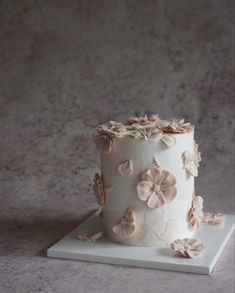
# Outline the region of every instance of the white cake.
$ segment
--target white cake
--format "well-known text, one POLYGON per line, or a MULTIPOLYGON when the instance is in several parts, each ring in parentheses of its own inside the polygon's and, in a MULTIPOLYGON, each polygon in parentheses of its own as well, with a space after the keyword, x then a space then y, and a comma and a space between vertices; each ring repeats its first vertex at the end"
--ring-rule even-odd
POLYGON ((156 115, 149 116, 131 118, 125 123, 111 121, 98 127, 94 140, 100 153, 100 174, 95 174, 94 185, 94 191, 102 208, 101 216, 105 230, 105 234, 109 239, 122 244, 137 246, 150 246, 165 247, 177 239, 189 238, 193 235, 196 228, 200 226, 203 216, 202 208, 203 202, 202 198, 194 195, 194 179, 198 174, 197 169, 199 165, 200 157, 197 145, 194 140, 194 128, 190 123, 186 123, 182 120, 162 120, 156 115))

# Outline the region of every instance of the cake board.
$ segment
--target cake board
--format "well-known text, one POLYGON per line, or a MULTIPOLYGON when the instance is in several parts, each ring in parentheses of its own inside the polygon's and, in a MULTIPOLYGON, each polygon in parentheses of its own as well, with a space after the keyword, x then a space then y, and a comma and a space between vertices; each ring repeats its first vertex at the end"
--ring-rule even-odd
POLYGON ((203 224, 201 228, 195 233, 195 238, 200 239, 203 243, 206 249, 204 255, 197 259, 193 259, 183 258, 174 254, 169 248, 141 247, 128 246, 112 242, 104 237, 94 242, 78 240, 78 233, 85 230, 92 230, 96 233, 103 231, 102 222, 99 216, 100 210, 94 213, 75 229, 47 250, 47 256, 51 257, 75 260, 121 265, 175 271, 202 274, 210 274, 234 230, 235 216, 233 215, 226 215, 226 220, 224 226, 216 226, 207 224, 203 224))

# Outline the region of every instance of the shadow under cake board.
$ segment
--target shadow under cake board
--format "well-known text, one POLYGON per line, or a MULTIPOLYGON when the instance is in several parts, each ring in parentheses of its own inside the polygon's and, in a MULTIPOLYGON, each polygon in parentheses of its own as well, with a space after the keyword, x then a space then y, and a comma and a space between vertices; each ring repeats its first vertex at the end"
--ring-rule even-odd
POLYGON ((47 256, 66 259, 86 261, 140 267, 193 273, 204 274, 210 274, 230 237, 233 232, 235 219, 234 215, 226 215, 226 220, 224 226, 216 226, 207 224, 203 224, 200 230, 197 231, 194 238, 200 239, 206 248, 203 256, 196 259, 189 259, 176 256, 169 248, 141 247, 127 246, 112 242, 106 238, 102 238, 94 242, 85 241, 79 240, 77 236, 79 231, 88 230, 96 232, 94 233, 103 231, 102 222, 99 216, 100 209, 90 216, 81 224, 75 229, 47 250, 47 256))

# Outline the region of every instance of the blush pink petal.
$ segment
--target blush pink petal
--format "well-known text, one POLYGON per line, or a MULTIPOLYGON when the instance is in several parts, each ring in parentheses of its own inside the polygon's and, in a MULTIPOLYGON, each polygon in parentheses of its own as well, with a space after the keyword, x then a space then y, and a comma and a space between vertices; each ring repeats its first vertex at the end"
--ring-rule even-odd
POLYGON ((165 203, 168 203, 172 201, 175 197, 177 193, 177 189, 174 187, 173 187, 166 189, 163 193, 162 191, 163 195, 162 196, 165 203))
POLYGON ((167 171, 163 170, 161 173, 161 175, 158 181, 158 184, 161 185, 161 186, 163 190, 175 185, 176 184, 176 180, 174 176, 170 173, 167 171))
POLYGON ((158 208, 162 206, 164 204, 162 198, 157 195, 155 194, 157 193, 152 193, 152 194, 149 198, 147 202, 147 205, 151 208, 158 208))
POLYGON ((137 192, 138 196, 142 201, 146 201, 150 195, 151 193, 152 184, 150 182, 144 180, 140 181, 137 185, 137 192))
POLYGON ((161 173, 160 169, 156 166, 157 167, 154 167, 150 169, 152 176, 153 180, 155 183, 158 182, 159 179, 161 175, 161 173))
POLYGON ((146 171, 141 174, 141 179, 147 181, 152 182, 153 184, 154 180, 153 182, 153 177, 151 171, 149 170, 146 171))

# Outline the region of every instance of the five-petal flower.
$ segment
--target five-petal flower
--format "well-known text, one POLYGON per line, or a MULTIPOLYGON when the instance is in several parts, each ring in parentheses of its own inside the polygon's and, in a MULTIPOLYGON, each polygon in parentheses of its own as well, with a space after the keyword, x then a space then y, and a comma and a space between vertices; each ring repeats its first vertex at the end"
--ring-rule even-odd
POLYGON ((195 239, 186 238, 184 239, 178 239, 172 242, 171 244, 171 248, 176 252, 182 256, 188 258, 194 258, 198 257, 203 254, 204 250, 204 246, 199 240, 195 239))
POLYGON ((176 180, 173 174, 165 170, 163 170, 158 166, 154 164, 146 171, 141 174, 141 181, 137 185, 137 194, 140 200, 147 201, 148 207, 153 208, 158 208, 167 203, 169 203, 175 198, 177 191, 176 186, 176 180))

